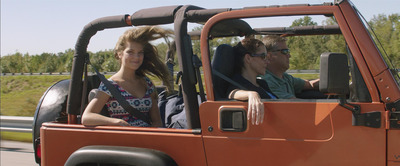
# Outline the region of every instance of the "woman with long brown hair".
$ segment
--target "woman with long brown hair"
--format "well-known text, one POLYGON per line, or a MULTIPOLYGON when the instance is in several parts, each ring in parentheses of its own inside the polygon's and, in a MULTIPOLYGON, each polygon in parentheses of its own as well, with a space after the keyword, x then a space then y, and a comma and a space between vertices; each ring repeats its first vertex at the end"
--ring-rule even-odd
POLYGON ((90 102, 83 113, 82 120, 82 125, 111 125, 153 127, 163 127, 157 103, 157 93, 154 84, 146 75, 157 76, 170 89, 172 85, 170 83, 170 76, 166 67, 160 58, 155 47, 148 42, 161 38, 166 38, 173 35, 173 31, 153 26, 148 26, 144 27, 128 29, 119 39, 114 50, 115 57, 121 64, 119 71, 108 79, 121 93, 123 97, 127 100, 129 104, 150 118, 152 123, 150 124, 130 114, 124 110, 102 81, 99 87, 99 92, 90 102), (106 104, 110 118, 99 114, 106 104))

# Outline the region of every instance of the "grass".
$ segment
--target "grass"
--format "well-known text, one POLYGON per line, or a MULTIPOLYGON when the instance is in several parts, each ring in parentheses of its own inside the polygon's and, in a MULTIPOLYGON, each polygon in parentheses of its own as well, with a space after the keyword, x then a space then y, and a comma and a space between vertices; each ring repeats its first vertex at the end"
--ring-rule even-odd
POLYGON ((1 131, 1 139, 3 140, 7 140, 23 142, 28 142, 32 143, 32 133, 25 133, 15 132, 1 131))
POLYGON ((33 116, 37 105, 41 97, 46 90, 52 85, 60 80, 69 79, 71 76, 1 76, 1 110, 0 114, 10 116, 33 116))
POLYGON ((319 78, 319 74, 291 74, 292 76, 300 78, 307 80, 318 79, 319 78))

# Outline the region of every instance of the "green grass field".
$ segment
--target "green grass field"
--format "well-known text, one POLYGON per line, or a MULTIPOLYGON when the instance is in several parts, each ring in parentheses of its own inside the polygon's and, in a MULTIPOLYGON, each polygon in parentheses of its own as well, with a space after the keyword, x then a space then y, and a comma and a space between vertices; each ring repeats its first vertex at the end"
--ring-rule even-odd
POLYGON ((3 140, 7 140, 23 142, 30 142, 31 144, 32 140, 32 133, 25 133, 15 132, 1 131, 1 139, 3 140))
POLYGON ((69 79, 71 76, 1 76, 1 115, 14 116, 33 116, 37 105, 41 97, 46 90, 52 85, 60 80, 69 79))

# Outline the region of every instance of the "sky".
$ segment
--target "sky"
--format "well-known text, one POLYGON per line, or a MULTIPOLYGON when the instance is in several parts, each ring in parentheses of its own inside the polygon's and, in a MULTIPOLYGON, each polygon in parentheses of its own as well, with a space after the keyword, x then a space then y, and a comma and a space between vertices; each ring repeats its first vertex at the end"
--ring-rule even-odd
MULTIPOLYGON (((132 14, 141 9, 163 6, 178 5, 193 5, 205 8, 239 8, 251 6, 262 6, 292 4, 321 4, 325 2, 333 2, 333 0, 254 0, 247 1, 237 0, 145 0, 140 2, 133 0, 1 0, 1 56, 10 55, 19 52, 23 54, 27 53, 33 55, 44 53, 59 53, 69 49, 73 49, 79 34, 85 25, 94 20, 102 17, 128 14, 132 14)), ((390 14, 400 13, 400 0, 352 0, 353 3, 368 21, 379 14, 391 15, 390 14)), ((118 38, 126 29, 121 29, 117 30, 98 32, 91 40, 87 51, 95 52, 113 48, 118 38)), ((173 28, 171 24, 168 28, 173 28)))

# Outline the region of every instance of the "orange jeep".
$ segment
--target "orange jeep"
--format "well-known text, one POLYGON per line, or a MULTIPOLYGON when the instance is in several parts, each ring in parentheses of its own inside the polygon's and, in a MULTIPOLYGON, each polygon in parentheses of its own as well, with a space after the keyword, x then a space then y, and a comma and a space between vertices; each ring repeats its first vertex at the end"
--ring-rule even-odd
MULTIPOLYGON (((249 7, 237 9, 206 9, 192 5, 178 6, 169 6, 140 10, 131 15, 123 15, 99 18, 85 26, 76 43, 71 79, 58 82, 47 90, 40 101, 36 111, 33 132, 34 145, 36 161, 43 166, 74 165, 184 165, 192 166, 251 165, 317 165, 356 165, 389 166, 400 165, 400 96, 398 71, 394 69, 375 36, 371 32, 361 15, 349 0, 342 0, 331 3, 249 7), (122 27, 173 24, 175 33, 176 53, 179 62, 180 94, 183 103, 177 106, 181 107, 180 118, 168 113, 173 107, 161 108, 165 122, 173 120, 180 122, 181 128, 167 128, 104 126, 88 127, 80 124, 80 116, 86 105, 89 91, 96 88, 100 82, 96 75, 88 75, 87 70, 88 55, 87 48, 91 37, 99 31, 122 27), (310 54, 300 56, 320 60, 319 76, 320 80, 320 90, 312 92, 295 99, 263 99, 266 114, 262 125, 253 125, 246 120, 247 102, 231 100, 223 95, 230 82, 228 78, 234 62, 227 48, 245 36, 257 36, 273 34, 284 36, 293 41, 306 41, 303 45, 308 45, 315 50, 303 50, 289 44, 292 50, 310 54), (322 25, 307 24, 291 25, 292 21, 303 18, 324 21, 322 25), (203 25, 202 30, 189 32, 187 28, 199 24, 203 25), (201 55, 195 57, 194 52, 198 52, 197 43, 200 43, 201 55), (319 47, 311 47, 317 43, 319 47), (215 58, 223 58, 217 62, 215 58)), ((171 98, 165 97, 166 103, 171 98)))

